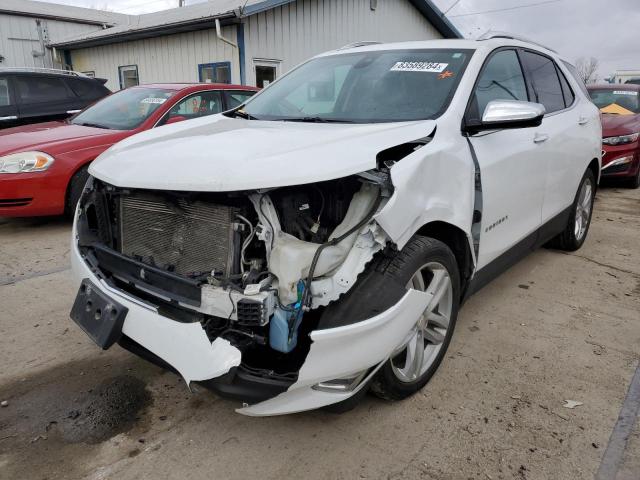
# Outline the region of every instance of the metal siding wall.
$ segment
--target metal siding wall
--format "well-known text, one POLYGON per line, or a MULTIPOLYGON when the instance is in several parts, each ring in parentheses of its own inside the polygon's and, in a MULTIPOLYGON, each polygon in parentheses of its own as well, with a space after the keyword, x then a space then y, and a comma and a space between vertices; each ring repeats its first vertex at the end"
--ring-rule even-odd
POLYGON ((297 0, 296 2, 248 17, 245 21, 246 68, 247 85, 255 85, 254 58, 273 59, 281 60, 281 75, 311 56, 358 41, 371 40, 387 42, 397 41, 421 40, 442 38, 441 34, 406 0, 378 0, 378 7, 374 12, 370 8, 370 0, 297 0))
MULTIPOLYGON (((0 14, 0 53, 5 59, 0 65, 0 67, 42 67, 42 58, 33 56, 31 51, 40 50, 36 22, 36 18, 14 15, 0 14), (35 41, 15 40, 15 38, 30 39, 35 41)), ((55 42, 65 38, 101 29, 100 26, 54 20, 41 20, 48 31, 49 42, 55 42)), ((51 49, 47 53, 51 59, 51 49)))
MULTIPOLYGON (((112 90, 119 90, 118 67, 126 65, 138 65, 138 72, 140 83, 173 82, 198 82, 198 64, 227 61, 231 62, 231 82, 240 83, 239 63, 237 49, 217 39, 215 29, 202 30, 102 46, 71 50, 74 69, 81 71, 95 71, 96 76, 108 79, 106 86, 112 90)), ((224 37, 236 40, 236 26, 227 26, 221 30, 224 37)))

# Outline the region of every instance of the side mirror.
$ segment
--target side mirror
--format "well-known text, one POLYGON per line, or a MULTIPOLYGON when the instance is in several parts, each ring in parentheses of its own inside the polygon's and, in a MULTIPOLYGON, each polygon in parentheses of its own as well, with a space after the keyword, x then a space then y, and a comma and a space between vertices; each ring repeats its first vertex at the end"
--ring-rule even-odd
POLYGON ((187 118, 183 116, 178 115, 176 116, 170 117, 165 123, 165 125, 171 124, 187 120, 187 118))
POLYGON ((480 121, 472 121, 465 124, 465 131, 472 133, 488 130, 523 128, 535 127, 540 125, 546 112, 545 108, 542 104, 531 102, 511 100, 493 100, 488 103, 480 121))

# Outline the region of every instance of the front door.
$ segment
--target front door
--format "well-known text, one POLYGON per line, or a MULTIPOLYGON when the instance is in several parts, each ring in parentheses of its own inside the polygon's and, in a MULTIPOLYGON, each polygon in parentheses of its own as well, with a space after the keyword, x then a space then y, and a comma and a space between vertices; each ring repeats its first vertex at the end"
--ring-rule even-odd
POLYGON ((256 85, 259 88, 265 88, 279 77, 280 64, 281 62, 277 60, 255 59, 253 60, 254 66, 254 70, 256 85))
MULTIPOLYGON (((539 133, 536 128, 522 128, 480 132, 469 139, 474 151, 480 172, 482 188, 482 214, 477 265, 478 270, 521 242, 534 242, 535 238, 528 237, 540 227, 547 170, 547 157, 539 141, 539 133)), ((511 100, 530 101, 529 92, 517 53, 514 49, 503 49, 493 53, 487 61, 481 72, 475 87, 467 114, 468 118, 479 119, 490 100, 511 100)), ((524 249, 529 245, 521 244, 524 249)))

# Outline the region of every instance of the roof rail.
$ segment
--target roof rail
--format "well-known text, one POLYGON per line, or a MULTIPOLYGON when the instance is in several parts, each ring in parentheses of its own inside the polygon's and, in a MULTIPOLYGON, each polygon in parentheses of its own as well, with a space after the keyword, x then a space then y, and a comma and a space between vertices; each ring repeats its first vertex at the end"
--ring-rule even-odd
POLYGON ((499 38, 506 39, 516 40, 533 44, 551 51, 555 53, 559 53, 557 51, 545 45, 522 36, 516 35, 506 32, 488 30, 488 31, 483 34, 477 38, 478 41, 482 41, 499 38))
POLYGON ((83 77, 88 77, 84 73, 68 70, 50 68, 32 67, 0 67, 0 72, 19 72, 42 73, 47 73, 65 75, 83 77))
POLYGON ((372 45, 380 44, 383 42, 375 41, 359 41, 357 42, 351 43, 337 49, 338 50, 344 50, 348 49, 355 48, 372 45))

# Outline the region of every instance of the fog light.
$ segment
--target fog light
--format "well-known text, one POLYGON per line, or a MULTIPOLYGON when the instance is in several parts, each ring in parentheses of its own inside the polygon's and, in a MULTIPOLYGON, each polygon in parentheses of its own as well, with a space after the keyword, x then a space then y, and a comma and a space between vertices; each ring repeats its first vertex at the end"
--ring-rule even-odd
POLYGON ((626 156, 618 158, 614 160, 602 167, 602 171, 610 167, 618 165, 628 164, 632 162, 635 156, 631 155, 630 156, 626 156))
POLYGON ((312 389, 331 393, 342 393, 351 392, 356 389, 367 374, 368 370, 364 370, 350 376, 321 382, 313 386, 312 389))

